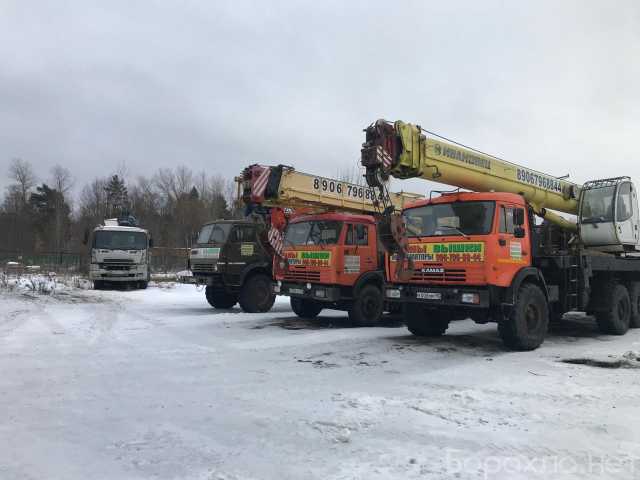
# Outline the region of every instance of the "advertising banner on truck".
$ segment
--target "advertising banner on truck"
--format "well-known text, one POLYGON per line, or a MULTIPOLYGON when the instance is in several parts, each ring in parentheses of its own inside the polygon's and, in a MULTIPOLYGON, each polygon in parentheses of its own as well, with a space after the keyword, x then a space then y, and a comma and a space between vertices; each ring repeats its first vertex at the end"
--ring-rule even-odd
POLYGON ((332 256, 330 251, 303 251, 298 250, 294 251, 285 251, 284 253, 289 265, 296 266, 306 266, 327 267, 331 265, 331 258, 332 256))
MULTIPOLYGON (((484 261, 485 251, 485 247, 484 242, 444 242, 440 243, 417 243, 409 244, 407 249, 410 258, 415 262, 459 263, 474 263, 484 261)), ((392 261, 396 260, 395 255, 392 261)))

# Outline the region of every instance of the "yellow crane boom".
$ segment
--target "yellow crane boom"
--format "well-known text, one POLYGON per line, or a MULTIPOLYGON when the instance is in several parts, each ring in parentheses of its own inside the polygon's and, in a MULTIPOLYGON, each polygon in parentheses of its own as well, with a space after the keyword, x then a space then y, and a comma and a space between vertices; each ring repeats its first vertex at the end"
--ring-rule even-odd
POLYGON ((571 214, 577 214, 580 187, 576 184, 494 157, 460 145, 443 141, 435 136, 426 136, 419 126, 399 121, 391 123, 381 119, 366 129, 366 139, 362 149, 362 163, 367 169, 367 184, 380 187, 389 175, 402 179, 419 177, 479 192, 485 191, 508 192, 522 195, 530 204, 537 214, 566 228, 575 229, 575 224, 546 210, 550 209, 571 214))
POLYGON ((380 205, 390 203, 395 209, 400 210, 411 202, 424 196, 405 192, 391 193, 382 201, 380 193, 376 194, 373 188, 316 175, 300 172, 291 167, 281 165, 277 166, 252 165, 244 169, 239 179, 242 185, 242 199, 245 205, 299 209, 337 210, 350 213, 373 214, 380 210, 380 205))

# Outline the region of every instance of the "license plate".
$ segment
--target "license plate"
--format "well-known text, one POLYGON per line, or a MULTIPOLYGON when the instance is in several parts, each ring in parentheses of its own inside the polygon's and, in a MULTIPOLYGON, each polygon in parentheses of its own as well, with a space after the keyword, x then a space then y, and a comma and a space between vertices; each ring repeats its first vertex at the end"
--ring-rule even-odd
POLYGON ((441 300, 442 296, 442 294, 441 293, 431 292, 417 292, 416 298, 420 299, 433 300, 441 300))
POLYGON ((304 290, 299 288, 290 288, 289 291, 289 293, 294 294, 300 294, 300 295, 304 294, 304 290))

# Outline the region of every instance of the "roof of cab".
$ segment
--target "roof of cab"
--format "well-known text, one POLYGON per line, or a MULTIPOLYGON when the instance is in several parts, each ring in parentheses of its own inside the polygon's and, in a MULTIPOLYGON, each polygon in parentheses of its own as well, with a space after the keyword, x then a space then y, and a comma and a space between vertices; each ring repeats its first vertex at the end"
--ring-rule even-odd
POLYGON ((256 223, 250 220, 236 219, 218 219, 216 220, 212 220, 207 222, 202 226, 219 223, 226 224, 254 224, 256 223))
POLYGON ((467 201, 498 201, 516 204, 519 205, 525 205, 526 203, 525 199, 520 195, 512 193, 502 192, 453 192, 451 193, 446 193, 430 199, 423 199, 412 202, 405 207, 404 210, 423 206, 429 204, 436 204, 449 203, 458 201, 462 202, 467 201))
POLYGON ((123 226, 109 225, 102 225, 95 228, 94 231, 114 231, 135 232, 148 233, 148 231, 142 228, 138 227, 123 226))

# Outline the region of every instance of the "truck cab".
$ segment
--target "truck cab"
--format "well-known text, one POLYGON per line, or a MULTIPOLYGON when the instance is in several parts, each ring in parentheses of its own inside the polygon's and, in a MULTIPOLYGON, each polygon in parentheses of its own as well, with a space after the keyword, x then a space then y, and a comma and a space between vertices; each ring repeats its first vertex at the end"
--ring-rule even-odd
POLYGON ((265 228, 260 222, 233 220, 216 220, 203 225, 189 253, 189 266, 193 276, 181 278, 182 282, 205 286, 206 299, 213 308, 224 309, 230 308, 239 302, 243 311, 251 313, 268 311, 273 305, 275 298, 272 292, 272 262, 271 255, 264 246, 265 228))
MULTIPOLYGON (((147 230, 134 226, 136 222, 128 218, 104 220, 104 225, 96 227, 91 234, 90 243, 90 259, 89 278, 93 283, 95 289, 100 289, 110 284, 122 284, 134 285, 140 288, 146 288, 150 279, 150 248, 154 245, 147 230)), ((89 236, 87 232, 84 243, 89 243, 89 236)))
POLYGON ((532 265, 531 221, 525 201, 521 196, 509 193, 471 193, 460 192, 414 203, 402 212, 408 240, 408 255, 413 264, 413 274, 404 282, 396 280, 397 256, 387 254, 385 259, 387 283, 384 296, 390 301, 403 301, 407 307, 405 314, 409 327, 419 331, 444 331, 450 320, 470 317, 479 322, 487 321, 495 310, 499 310, 506 292, 512 288, 521 272, 532 265))
POLYGON ((372 325, 379 321, 385 308, 382 293, 383 276, 382 265, 382 254, 379 248, 375 222, 373 216, 338 213, 325 213, 297 217, 291 220, 285 231, 283 257, 274 257, 275 294, 291 296, 291 307, 297 315, 304 318, 315 318, 323 308, 328 308, 348 311, 350 320, 357 325, 372 325))

